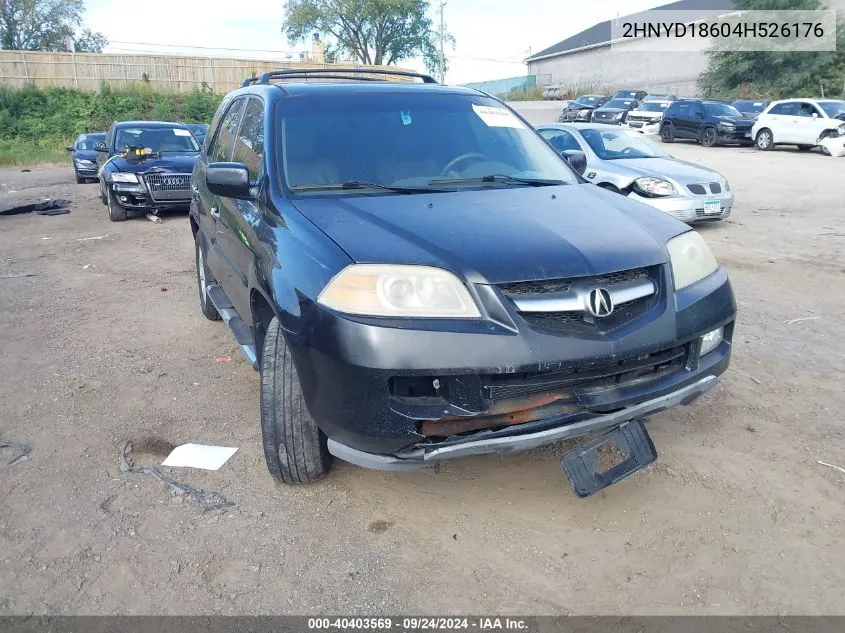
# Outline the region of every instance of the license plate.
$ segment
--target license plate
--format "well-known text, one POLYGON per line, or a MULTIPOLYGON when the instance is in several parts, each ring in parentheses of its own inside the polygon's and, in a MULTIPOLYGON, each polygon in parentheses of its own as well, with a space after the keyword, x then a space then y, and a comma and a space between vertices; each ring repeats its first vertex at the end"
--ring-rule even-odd
POLYGON ((633 122, 629 122, 629 124, 631 127, 638 128, 643 126, 643 124, 642 122, 632 121, 633 122))
POLYGON ((706 201, 704 204, 704 215, 717 215, 721 214, 721 203, 717 200, 712 201, 706 201))
POLYGON ((748 139, 752 138, 750 137, 752 136, 750 131, 749 131, 744 134, 744 138, 748 139))
POLYGON ((591 441, 577 447, 565 454, 561 460, 562 467, 569 477, 575 492, 579 497, 585 497, 615 483, 654 462, 658 458, 653 442, 641 420, 632 420, 591 441))

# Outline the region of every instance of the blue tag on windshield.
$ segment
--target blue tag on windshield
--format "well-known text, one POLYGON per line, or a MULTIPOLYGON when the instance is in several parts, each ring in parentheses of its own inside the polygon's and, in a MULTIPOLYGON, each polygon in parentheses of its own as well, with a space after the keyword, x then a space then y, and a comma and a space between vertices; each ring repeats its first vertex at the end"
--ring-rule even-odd
POLYGON ((412 120, 410 111, 402 111, 400 112, 402 121, 404 126, 409 126, 412 122, 412 120))

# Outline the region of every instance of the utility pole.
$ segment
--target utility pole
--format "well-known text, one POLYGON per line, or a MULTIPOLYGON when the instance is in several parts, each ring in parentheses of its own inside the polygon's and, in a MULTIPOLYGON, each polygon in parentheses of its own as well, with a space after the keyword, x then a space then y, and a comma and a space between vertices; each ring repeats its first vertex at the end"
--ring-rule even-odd
POLYGON ((439 7, 440 11, 440 30, 439 67, 439 80, 441 84, 445 83, 445 52, 444 54, 445 40, 444 13, 444 8, 446 4, 446 0, 441 0, 439 7))

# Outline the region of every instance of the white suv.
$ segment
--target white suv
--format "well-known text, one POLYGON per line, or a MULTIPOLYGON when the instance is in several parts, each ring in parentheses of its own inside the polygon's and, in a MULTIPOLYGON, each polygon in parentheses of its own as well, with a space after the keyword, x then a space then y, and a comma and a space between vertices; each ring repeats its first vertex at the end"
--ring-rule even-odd
POLYGON ((790 99, 772 102, 766 110, 759 115, 752 129, 752 136, 758 149, 769 150, 779 144, 792 144, 805 151, 819 145, 821 139, 828 135, 828 131, 837 131, 832 135, 845 134, 845 122, 837 116, 845 116, 845 101, 831 100, 790 99))

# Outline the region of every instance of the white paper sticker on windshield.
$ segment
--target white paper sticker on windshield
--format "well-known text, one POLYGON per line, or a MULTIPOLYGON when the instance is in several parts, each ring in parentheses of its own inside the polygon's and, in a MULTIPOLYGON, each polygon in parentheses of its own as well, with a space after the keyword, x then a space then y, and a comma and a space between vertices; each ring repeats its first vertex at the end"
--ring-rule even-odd
POLYGON ((189 130, 185 129, 174 128, 173 131, 175 135, 180 136, 191 136, 191 132, 189 130))
POLYGON ((505 108, 482 106, 472 104, 473 110, 485 124, 491 127, 506 127, 511 128, 524 129, 525 125, 509 110, 505 108))
POLYGON ((755 102, 753 105, 756 107, 762 106, 764 104, 761 102, 755 102))

